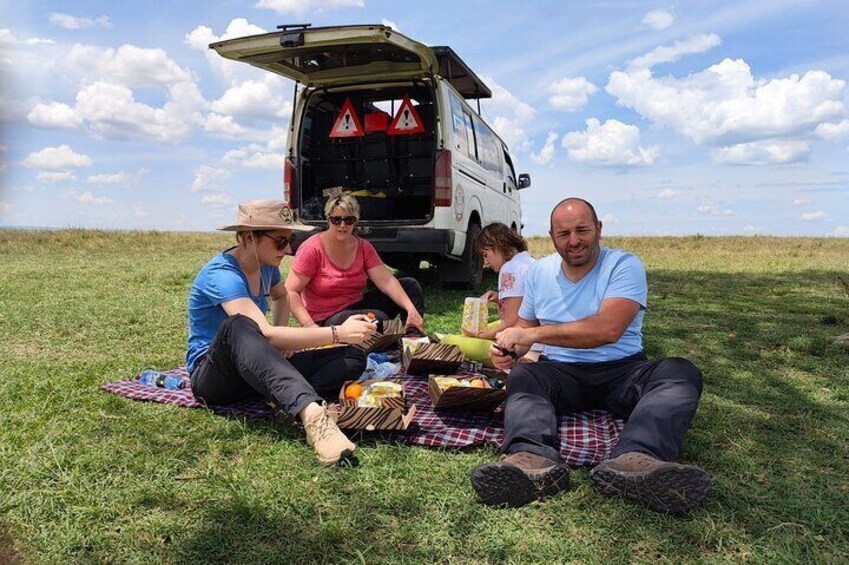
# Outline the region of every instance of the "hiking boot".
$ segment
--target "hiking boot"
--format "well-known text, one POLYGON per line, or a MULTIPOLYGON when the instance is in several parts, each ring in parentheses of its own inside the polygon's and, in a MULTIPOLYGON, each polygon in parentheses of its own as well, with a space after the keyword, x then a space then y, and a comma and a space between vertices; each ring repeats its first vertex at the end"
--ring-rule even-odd
POLYGON ((303 423, 306 434, 306 440, 308 445, 314 448, 320 462, 325 465, 333 465, 342 461, 355 462, 354 453, 356 447, 337 426, 336 422, 338 415, 336 411, 324 405, 319 415, 303 423))
POLYGON ((568 467, 557 462, 529 452, 518 452, 510 455, 502 455, 497 462, 479 465, 471 473, 471 484, 484 504, 514 507, 523 506, 535 500, 551 497, 569 487, 568 467))
POLYGON ((629 452, 612 459, 604 461, 591 470, 590 476, 592 483, 601 493, 640 502, 654 511, 676 515, 686 514, 700 504, 710 493, 712 484, 710 477, 704 470, 697 466, 662 461, 641 452, 629 452))

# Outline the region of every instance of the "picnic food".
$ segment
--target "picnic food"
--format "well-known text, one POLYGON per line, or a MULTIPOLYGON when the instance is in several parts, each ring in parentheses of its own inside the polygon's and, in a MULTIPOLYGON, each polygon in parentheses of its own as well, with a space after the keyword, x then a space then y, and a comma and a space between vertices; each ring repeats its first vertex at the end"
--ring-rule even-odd
POLYGON ((484 380, 480 379, 474 379, 470 381, 470 386, 474 388, 487 388, 487 385, 484 380))
POLYGON ((488 321, 488 303, 482 300, 478 297, 466 297, 464 303, 461 327, 468 335, 476 335, 485 329, 488 321))
POLYGON ((345 392, 345 397, 349 399, 355 400, 359 399, 363 392, 363 387, 358 383, 351 383, 346 387, 345 392))
POLYGON ((402 386, 398 383, 387 381, 380 381, 369 384, 362 389, 362 393, 359 397, 358 402, 358 406, 363 406, 380 407, 383 399, 392 398, 402 398, 402 386))

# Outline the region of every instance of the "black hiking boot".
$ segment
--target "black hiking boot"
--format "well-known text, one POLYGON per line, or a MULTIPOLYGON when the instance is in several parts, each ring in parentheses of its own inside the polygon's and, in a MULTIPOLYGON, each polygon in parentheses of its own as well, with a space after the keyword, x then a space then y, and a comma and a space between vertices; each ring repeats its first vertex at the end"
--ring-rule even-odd
POLYGON ((519 452, 509 455, 502 455, 497 462, 479 465, 471 473, 472 486, 485 504, 498 506, 521 507, 535 500, 551 497, 569 488, 569 472, 566 466, 538 455, 527 452, 519 452))
POLYGON ((712 484, 710 476, 698 466, 662 461, 641 452, 630 452, 611 459, 604 461, 591 470, 590 476, 592 483, 601 493, 639 502, 657 512, 679 515, 686 514, 699 505, 711 492, 712 484))

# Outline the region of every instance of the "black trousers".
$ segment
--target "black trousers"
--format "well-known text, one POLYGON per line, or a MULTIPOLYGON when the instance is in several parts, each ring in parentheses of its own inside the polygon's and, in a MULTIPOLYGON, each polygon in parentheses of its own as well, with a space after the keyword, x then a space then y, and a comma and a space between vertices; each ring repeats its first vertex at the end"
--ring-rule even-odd
POLYGON ((701 371, 690 361, 680 358, 671 358, 649 361, 643 352, 620 360, 597 363, 567 363, 551 361, 543 356, 539 362, 517 364, 507 378, 507 398, 505 408, 505 434, 501 453, 530 452, 554 460, 559 460, 558 415, 563 412, 599 408, 606 409, 627 421, 611 458, 633 451, 642 452, 661 460, 673 461, 677 458, 685 434, 695 414, 702 389, 701 371))
MULTIPOLYGON (((322 326, 339 325, 352 315, 373 312, 378 320, 383 321, 390 320, 400 315, 402 320, 406 322, 407 312, 395 304, 393 300, 378 289, 372 289, 365 293, 360 301, 333 315, 324 320, 316 323, 322 326)), ((424 300, 423 293, 420 283, 414 278, 408 276, 397 279, 420 315, 424 314, 424 300)))
POLYGON ((210 404, 228 404, 256 396, 261 396, 277 405, 292 418, 312 402, 321 402, 322 397, 334 400, 346 380, 356 380, 366 368, 366 356, 362 350, 353 346, 298 352, 288 359, 267 340, 256 323, 246 316, 234 315, 222 322, 206 355, 195 368, 191 375, 191 384, 194 395, 210 404))

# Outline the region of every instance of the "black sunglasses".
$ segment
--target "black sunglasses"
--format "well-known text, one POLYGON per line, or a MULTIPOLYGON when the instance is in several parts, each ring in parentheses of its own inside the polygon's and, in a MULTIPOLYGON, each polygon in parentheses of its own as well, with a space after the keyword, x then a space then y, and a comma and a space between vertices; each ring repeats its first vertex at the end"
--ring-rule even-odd
POLYGON ((258 235, 267 237, 275 242, 276 246, 279 251, 284 251, 287 247, 291 245, 295 238, 295 234, 294 233, 287 237, 287 236, 274 237, 263 232, 258 235))
POLYGON ((354 216, 329 216, 328 219, 332 225, 340 225, 343 221, 347 225, 352 225, 357 222, 357 218, 354 216))

